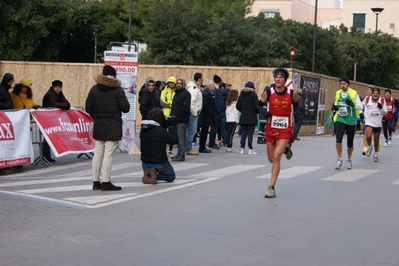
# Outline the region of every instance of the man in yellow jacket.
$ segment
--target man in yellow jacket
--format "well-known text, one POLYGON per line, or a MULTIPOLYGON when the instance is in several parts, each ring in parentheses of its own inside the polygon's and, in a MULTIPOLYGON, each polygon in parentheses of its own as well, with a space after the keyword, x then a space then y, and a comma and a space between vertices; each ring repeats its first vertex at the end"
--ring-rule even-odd
POLYGON ((172 76, 167 79, 167 83, 164 89, 162 90, 160 100, 161 100, 161 104, 162 110, 164 114, 166 117, 170 116, 171 109, 174 95, 175 95, 176 79, 174 76, 172 76))

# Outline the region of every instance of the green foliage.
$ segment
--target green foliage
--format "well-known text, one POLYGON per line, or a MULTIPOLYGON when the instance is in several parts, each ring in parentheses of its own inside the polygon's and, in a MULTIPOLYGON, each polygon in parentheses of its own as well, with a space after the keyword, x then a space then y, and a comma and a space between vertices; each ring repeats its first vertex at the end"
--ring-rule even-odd
MULTIPOLYGON (((290 46, 294 45, 296 50, 292 60, 294 68, 311 71, 312 65, 314 26, 309 23, 301 23, 291 20, 284 20, 280 17, 266 19, 262 13, 254 17, 246 17, 250 10, 254 0, 132 0, 132 25, 131 40, 147 43, 148 51, 139 54, 139 62, 146 64, 213 65, 217 66, 290 67, 291 60, 290 46)), ((128 33, 130 1, 126 0, 2 0, 0 6, 0 60, 54 61, 67 62, 92 62, 94 49, 94 35, 90 25, 97 24, 101 26, 98 36, 98 59, 110 42, 126 42, 129 38, 128 33)), ((349 28, 342 24, 338 28, 322 29, 317 27, 315 58, 315 72, 333 76, 346 75, 353 79, 355 63, 357 81, 388 87, 395 88, 399 82, 399 58, 398 39, 386 34, 379 33, 377 40, 374 34, 366 34, 355 28, 349 28)))

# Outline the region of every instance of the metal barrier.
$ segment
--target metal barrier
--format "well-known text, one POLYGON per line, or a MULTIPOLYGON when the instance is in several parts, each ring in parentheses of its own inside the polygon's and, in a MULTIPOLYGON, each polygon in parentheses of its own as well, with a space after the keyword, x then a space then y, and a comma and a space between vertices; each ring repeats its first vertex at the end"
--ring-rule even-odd
POLYGON ((32 144, 37 144, 39 148, 39 156, 34 160, 35 161, 31 164, 35 166, 40 162, 42 162, 48 166, 49 166, 53 165, 43 156, 42 146, 43 140, 43 136, 39 128, 35 122, 34 121, 30 123, 31 133, 31 138, 32 144))

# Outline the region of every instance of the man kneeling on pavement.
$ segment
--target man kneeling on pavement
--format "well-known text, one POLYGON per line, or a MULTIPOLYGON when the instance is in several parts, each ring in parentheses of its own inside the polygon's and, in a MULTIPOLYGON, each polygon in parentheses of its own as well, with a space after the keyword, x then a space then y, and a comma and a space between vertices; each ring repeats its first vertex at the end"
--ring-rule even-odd
POLYGON ((173 168, 168 159, 166 149, 167 144, 173 145, 178 143, 179 141, 176 130, 173 126, 169 126, 169 133, 164 126, 166 122, 165 116, 160 108, 153 108, 148 115, 148 120, 144 120, 141 122, 140 141, 141 160, 144 174, 142 180, 143 184, 156 184, 158 180, 163 180, 167 182, 173 182, 176 176, 173 168))

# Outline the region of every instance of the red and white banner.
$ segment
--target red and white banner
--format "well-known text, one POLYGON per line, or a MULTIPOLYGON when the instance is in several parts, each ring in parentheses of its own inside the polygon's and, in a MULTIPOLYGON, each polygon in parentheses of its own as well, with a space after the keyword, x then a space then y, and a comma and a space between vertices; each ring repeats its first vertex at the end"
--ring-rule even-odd
POLYGON ((10 167, 20 165, 30 164, 34 161, 33 147, 30 138, 30 118, 28 110, 13 110, 11 111, 0 111, 0 168, 10 167))
POLYGON ((51 148, 56 157, 73 153, 84 153, 93 152, 95 147, 95 141, 93 138, 93 126, 94 122, 91 116, 87 113, 80 109, 71 108, 71 109, 67 111, 55 108, 53 109, 36 109, 38 110, 31 109, 31 114, 40 130, 51 148))

